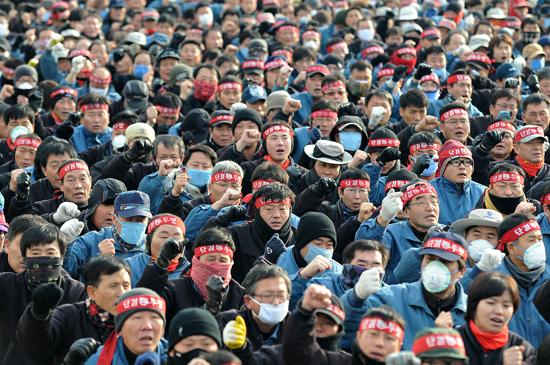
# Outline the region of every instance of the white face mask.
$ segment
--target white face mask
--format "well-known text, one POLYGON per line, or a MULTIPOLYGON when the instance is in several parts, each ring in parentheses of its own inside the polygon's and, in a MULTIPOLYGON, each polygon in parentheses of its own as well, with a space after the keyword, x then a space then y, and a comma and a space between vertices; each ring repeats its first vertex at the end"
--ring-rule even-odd
POLYGON ((469 246, 468 253, 470 258, 476 263, 480 261, 483 254, 486 249, 494 249, 494 248, 491 243, 487 241, 482 239, 477 239, 479 240, 474 240, 470 242, 469 241, 469 246))
POLYGON ((198 23, 204 26, 210 26, 213 22, 213 15, 209 13, 205 13, 198 16, 198 23))
POLYGON ((0 36, 6 37, 10 32, 8 28, 8 24, 4 23, 0 23, 0 36))
POLYGON ((306 47, 311 48, 317 51, 319 47, 318 43, 316 41, 312 40, 305 42, 304 45, 306 47))
POLYGON ((439 293, 443 291, 450 285, 459 280, 451 281, 451 275, 459 271, 457 270, 451 273, 447 267, 443 263, 439 261, 431 261, 423 270, 421 279, 426 290, 431 293, 439 293))
POLYGON ((537 242, 531 246, 526 250, 525 250, 514 243, 515 246, 524 251, 524 257, 523 259, 516 255, 516 257, 524 262, 528 269, 533 270, 539 268, 545 264, 546 254, 545 247, 542 242, 537 242))
POLYGON ((125 135, 116 135, 112 140, 112 144, 113 148, 117 150, 123 147, 125 143, 125 139, 126 139, 125 135))
POLYGON ((101 96, 107 96, 108 92, 108 89, 103 89, 95 88, 90 86, 89 89, 90 93, 96 93, 101 96))
POLYGON ((372 29, 360 29, 362 30, 358 30, 358 35, 361 40, 365 41, 369 41, 373 39, 374 34, 374 30, 372 29))
POLYGON ((281 322, 286 316, 288 313, 289 303, 288 299, 287 301, 276 306, 271 304, 257 302, 256 300, 250 297, 251 300, 260 306, 260 311, 258 315, 252 311, 253 315, 258 318, 262 322, 271 326, 275 325, 281 322))
POLYGON ((29 90, 34 88, 35 86, 34 87, 31 83, 27 82, 22 83, 21 85, 17 86, 18 89, 25 90, 29 90))

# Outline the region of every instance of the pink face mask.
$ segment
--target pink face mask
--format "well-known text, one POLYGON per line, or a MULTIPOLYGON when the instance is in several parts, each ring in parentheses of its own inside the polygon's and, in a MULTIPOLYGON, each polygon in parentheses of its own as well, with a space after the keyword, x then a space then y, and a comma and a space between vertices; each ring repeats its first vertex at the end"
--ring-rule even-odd
POLYGON ((198 100, 203 101, 209 101, 213 99, 217 89, 217 82, 210 82, 198 80, 194 80, 194 95, 198 100))

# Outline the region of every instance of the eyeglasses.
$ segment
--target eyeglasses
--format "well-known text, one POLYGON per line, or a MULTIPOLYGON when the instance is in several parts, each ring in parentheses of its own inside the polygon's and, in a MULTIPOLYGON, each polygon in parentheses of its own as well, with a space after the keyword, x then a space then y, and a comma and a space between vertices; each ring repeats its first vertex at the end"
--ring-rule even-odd
POLYGON ((291 295, 285 294, 274 294, 270 293, 264 294, 255 294, 254 292, 253 296, 259 298, 261 302, 266 303, 272 303, 274 300, 276 296, 277 298, 279 303, 283 303, 289 300, 290 296, 291 295))
POLYGON ((409 206, 415 205, 419 206, 419 208, 426 208, 429 203, 431 206, 438 207, 440 203, 440 200, 434 199, 432 200, 427 201, 423 201, 416 203, 409 203, 409 206))
POLYGON ((472 166, 472 160, 468 159, 455 159, 450 161, 450 164, 455 167, 459 167, 462 163, 465 167, 469 167, 472 166))
POLYGON ((334 327, 336 323, 337 322, 326 320, 319 320, 318 318, 317 322, 317 326, 318 325, 325 331, 331 331, 334 327))
POLYGON ((462 125, 469 125, 470 123, 471 122, 467 119, 463 119, 461 120, 453 120, 449 121, 441 122, 441 124, 447 124, 453 127, 456 127, 459 122, 462 125))
POLYGON ((347 93, 346 92, 341 90, 337 91, 333 91, 325 92, 325 95, 328 96, 334 96, 336 94, 340 95, 338 96, 342 96, 347 93))
POLYGON ((538 113, 533 111, 528 113, 528 116, 533 118, 537 117, 537 115, 541 117, 545 117, 548 116, 549 112, 549 111, 545 109, 539 112, 538 113))
POLYGON ((232 189, 236 190, 240 190, 242 186, 237 183, 233 182, 229 183, 225 182, 214 182, 214 184, 216 184, 222 188, 224 188, 224 189, 229 187, 232 189))
POLYGON ((504 109, 508 109, 512 111, 513 111, 517 110, 517 106, 512 104, 508 105, 509 104, 495 104, 499 107, 504 109))
POLYGON ((351 195, 355 195, 358 193, 363 196, 368 195, 369 192, 368 189, 364 188, 358 188, 360 189, 354 188, 345 188, 344 191, 345 192, 351 195))

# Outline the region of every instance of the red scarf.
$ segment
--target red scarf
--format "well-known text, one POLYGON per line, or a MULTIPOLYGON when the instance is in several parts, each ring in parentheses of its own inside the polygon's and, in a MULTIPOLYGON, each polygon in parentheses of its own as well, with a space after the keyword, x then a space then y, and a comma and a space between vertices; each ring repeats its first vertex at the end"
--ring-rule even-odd
MULTIPOLYGON (((179 264, 179 261, 171 261, 167 269, 168 269, 168 272, 174 272, 177 268, 179 264)), ((157 259, 151 256, 152 262, 154 263, 157 259)))
POLYGON ((519 164, 525 171, 530 177, 535 177, 544 164, 544 160, 537 164, 534 164, 524 160, 517 156, 517 160, 519 164))
POLYGON ((6 140, 7 144, 9 148, 9 149, 13 151, 15 147, 14 146, 13 142, 12 142, 10 137, 9 136, 6 140))
POLYGON ((63 120, 62 120, 55 115, 56 114, 52 112, 52 116, 55 122, 55 123, 59 125, 63 123, 63 120))
POLYGON ((116 331, 113 331, 105 343, 97 361, 97 365, 111 365, 113 359, 117 344, 118 337, 116 331))
POLYGON ((192 260, 192 265, 190 275, 197 288, 206 301, 208 294, 206 287, 207 280, 213 275, 224 277, 224 287, 228 286, 231 280, 231 272, 234 262, 226 263, 220 263, 218 262, 212 263, 200 261, 195 255, 192 260))
POLYGON ((264 159, 268 161, 272 162, 278 165, 282 168, 285 170, 290 166, 290 160, 288 157, 282 165, 279 165, 279 163, 275 162, 271 157, 271 156, 267 155, 264 159))
POLYGON ((480 344, 482 348, 485 353, 504 347, 508 341, 509 335, 508 326, 505 327, 501 332, 496 334, 484 333, 479 330, 472 320, 469 321, 470 328, 476 339, 480 344))

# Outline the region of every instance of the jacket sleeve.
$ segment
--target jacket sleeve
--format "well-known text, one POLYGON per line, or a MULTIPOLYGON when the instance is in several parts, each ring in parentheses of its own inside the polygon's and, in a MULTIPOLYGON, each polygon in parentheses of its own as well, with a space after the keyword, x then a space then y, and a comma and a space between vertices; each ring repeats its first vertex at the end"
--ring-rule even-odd
POLYGON ((88 166, 91 166, 102 159, 104 157, 105 147, 104 145, 100 145, 98 146, 94 146, 84 151, 79 152, 78 154, 78 158, 84 160, 88 166))
POLYGON ((144 192, 149 196, 150 200, 150 205, 152 213, 155 214, 159 211, 160 205, 164 197, 162 194, 162 188, 166 178, 165 176, 161 176, 156 172, 151 174, 144 177, 139 184, 138 190, 144 192))
POLYGON ((201 230, 203 226, 205 226, 209 219, 216 216, 221 211, 214 210, 211 205, 201 205, 194 208, 188 215, 184 222, 186 227, 185 238, 189 238, 190 242, 194 242, 194 241, 201 230))
POLYGON ((6 218, 8 224, 14 218, 24 214, 33 214, 32 205, 30 198, 22 202, 20 201, 14 196, 12 199, 6 218))
POLYGON ((355 334, 363 317, 366 312, 365 308, 367 304, 367 301, 359 298, 354 294, 354 289, 349 289, 342 295, 341 299, 345 313, 344 328, 345 334, 341 342, 345 344, 345 348, 350 348, 352 343, 355 338, 355 334))
POLYGON ((333 255, 333 259, 338 262, 342 264, 342 258, 343 250, 351 243, 355 240, 355 235, 361 224, 361 223, 357 221, 357 216, 356 216, 349 219, 338 228, 337 233, 337 245, 334 251, 333 255))
POLYGON ((419 256, 420 248, 410 248, 404 252, 399 263, 394 270, 394 274, 399 283, 411 283, 417 281, 420 276, 421 266, 421 257, 419 256))
POLYGON ((166 317, 171 319, 177 313, 175 293, 171 286, 168 283, 168 270, 162 270, 152 262, 146 266, 141 277, 136 284, 136 288, 143 287, 154 291, 166 301, 166 317))
POLYGON ((355 236, 355 240, 362 239, 368 239, 377 241, 381 241, 386 232, 387 227, 383 227, 376 222, 376 218, 371 218, 363 222, 362 222, 355 236))
POLYGON ((64 77, 62 73, 58 69, 58 65, 53 56, 51 50, 46 50, 42 55, 39 63, 41 72, 45 79, 53 80, 60 84, 64 81, 64 77))
POLYGON ((172 197, 170 193, 163 198, 161 202, 157 213, 168 213, 173 214, 184 219, 185 216, 183 202, 180 196, 176 198, 172 197))
POLYGON ((547 300, 550 296, 550 281, 547 281, 541 285, 534 297, 533 302, 540 314, 546 321, 550 323, 550 301, 547 300))
POLYGON ((221 155, 218 160, 220 161, 229 160, 236 162, 238 164, 248 161, 245 156, 244 153, 240 152, 240 153, 236 151, 236 143, 231 146, 231 147, 226 149, 221 155))
POLYGON ((472 158, 474 161, 474 169, 472 175, 472 180, 478 183, 488 186, 489 183, 488 178, 488 173, 491 168, 491 156, 490 151, 485 151, 479 146, 472 148, 472 158))
POLYGON ((74 278, 80 277, 82 267, 90 258, 91 254, 90 247, 86 241, 86 239, 92 238, 90 237, 82 236, 77 238, 73 244, 67 246, 67 247, 63 264, 63 268, 74 278))
POLYGON ((378 166, 375 164, 371 162, 371 163, 364 165, 361 169, 366 172, 369 176, 370 180, 370 185, 373 186, 377 185, 379 180, 380 180, 381 176, 382 167, 378 166))
POLYGON ((134 172, 132 168, 133 163, 128 161, 124 158, 124 154, 121 154, 113 159, 104 169, 101 175, 101 179, 110 178, 114 178, 119 180, 123 182, 127 187, 132 185, 136 183, 136 177, 134 172))
POLYGON ((297 216, 301 216, 310 211, 319 212, 326 214, 330 208, 330 202, 324 202, 324 197, 319 198, 312 193, 312 186, 310 186, 297 196, 295 203, 293 207, 293 213, 297 215, 297 216))

